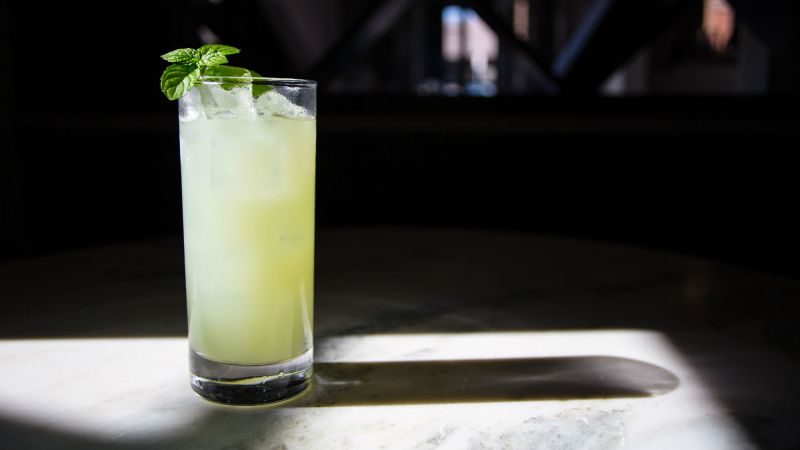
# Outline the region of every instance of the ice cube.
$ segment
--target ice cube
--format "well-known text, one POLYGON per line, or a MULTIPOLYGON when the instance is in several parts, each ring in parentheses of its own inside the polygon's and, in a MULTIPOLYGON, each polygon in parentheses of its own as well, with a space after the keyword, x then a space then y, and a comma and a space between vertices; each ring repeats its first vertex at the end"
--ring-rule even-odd
POLYGON ((201 95, 198 89, 190 89, 188 93, 179 101, 179 120, 185 122, 189 122, 204 116, 201 100, 201 95))
POLYGON ((259 115, 274 116, 280 116, 292 118, 306 118, 310 116, 304 108, 293 103, 285 96, 275 90, 271 90, 258 97, 255 102, 256 109, 259 115))
POLYGON ((255 117, 255 107, 253 99, 251 85, 247 84, 238 85, 229 89, 225 89, 219 84, 204 84, 199 87, 200 96, 206 117, 214 119, 230 119, 236 117, 255 117))

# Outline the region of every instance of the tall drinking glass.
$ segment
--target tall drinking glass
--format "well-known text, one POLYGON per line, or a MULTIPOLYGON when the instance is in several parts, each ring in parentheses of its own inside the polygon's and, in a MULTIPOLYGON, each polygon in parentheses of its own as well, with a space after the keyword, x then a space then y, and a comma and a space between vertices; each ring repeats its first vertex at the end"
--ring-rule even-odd
POLYGON ((180 99, 179 106, 184 241, 190 352, 191 385, 196 393, 212 401, 233 404, 257 404, 274 402, 294 396, 309 386, 313 359, 313 283, 316 115, 316 82, 292 79, 207 77, 180 99))

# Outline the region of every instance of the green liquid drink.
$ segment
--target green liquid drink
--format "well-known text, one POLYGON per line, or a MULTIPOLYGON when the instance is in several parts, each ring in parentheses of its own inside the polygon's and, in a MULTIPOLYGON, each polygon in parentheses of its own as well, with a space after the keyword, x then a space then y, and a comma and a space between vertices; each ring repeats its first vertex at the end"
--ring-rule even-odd
POLYGON ((187 299, 193 375, 207 385, 193 387, 204 397, 228 403, 259 403, 287 397, 296 392, 279 392, 293 375, 300 375, 298 391, 306 386, 311 372, 313 308, 314 197, 316 122, 313 109, 298 106, 304 81, 279 81, 266 93, 254 99, 251 84, 231 86, 205 82, 181 98, 180 136, 187 299), (250 398, 266 387, 276 392, 264 400, 250 398), (220 397, 218 391, 227 387, 238 391, 220 397), (242 385, 254 387, 250 392, 241 393, 242 385))

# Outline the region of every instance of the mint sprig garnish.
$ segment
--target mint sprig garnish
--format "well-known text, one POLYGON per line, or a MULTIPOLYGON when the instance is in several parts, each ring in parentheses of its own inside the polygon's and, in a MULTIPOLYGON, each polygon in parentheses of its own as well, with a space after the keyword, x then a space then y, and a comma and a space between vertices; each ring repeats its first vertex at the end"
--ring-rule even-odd
MULTIPOLYGON (((225 66, 228 62, 227 56, 239 53, 239 49, 231 46, 216 44, 208 44, 197 49, 183 48, 172 51, 160 56, 161 58, 174 64, 167 67, 161 77, 161 91, 171 100, 176 100, 184 95, 205 76, 214 77, 259 77, 260 75, 254 71, 234 66, 225 66)), ((252 86, 254 96, 258 96, 271 89, 266 85, 257 85, 252 86)), ((223 83, 220 87, 229 90, 237 85, 233 83, 223 83)))

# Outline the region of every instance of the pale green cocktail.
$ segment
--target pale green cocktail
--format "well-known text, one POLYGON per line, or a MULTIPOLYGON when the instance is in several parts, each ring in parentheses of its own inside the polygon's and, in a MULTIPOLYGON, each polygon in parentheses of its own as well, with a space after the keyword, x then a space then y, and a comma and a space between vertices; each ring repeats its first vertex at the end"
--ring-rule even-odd
POLYGON ((264 79, 263 84, 271 90, 254 99, 251 82, 205 81, 181 99, 180 136, 186 277, 190 343, 192 358, 193 387, 204 397, 227 403, 262 403, 292 396, 307 386, 311 371, 313 300, 315 147, 316 135, 314 82, 264 79))

